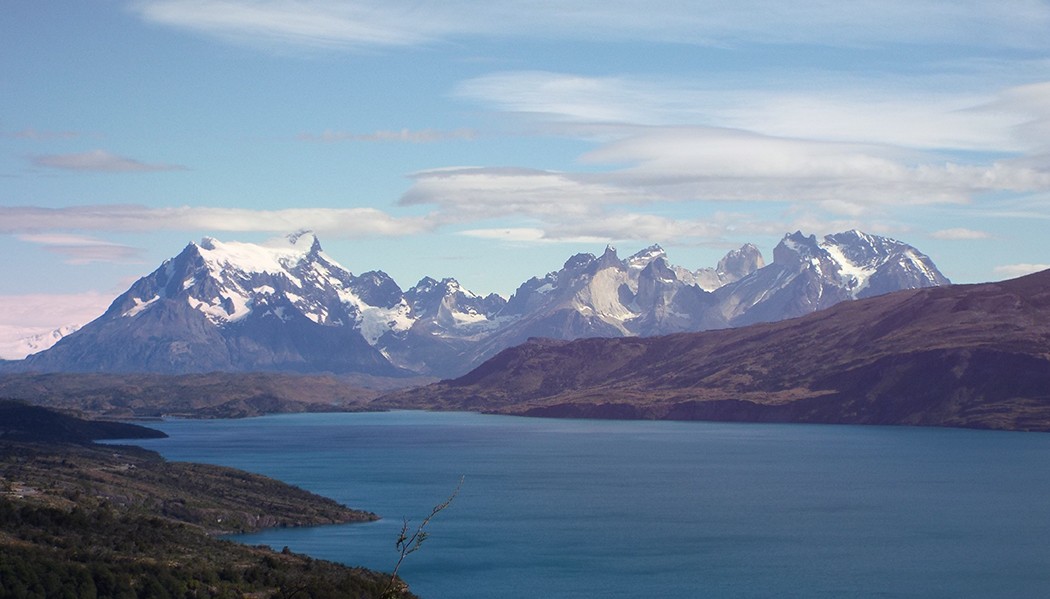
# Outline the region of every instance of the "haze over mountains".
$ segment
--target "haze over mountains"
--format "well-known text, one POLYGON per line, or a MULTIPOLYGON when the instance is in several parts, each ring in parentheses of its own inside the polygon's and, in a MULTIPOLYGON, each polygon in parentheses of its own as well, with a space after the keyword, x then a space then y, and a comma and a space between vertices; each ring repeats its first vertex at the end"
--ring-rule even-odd
POLYGON ((318 239, 308 232, 292 235, 279 245, 261 245, 205 239, 189 246, 121 294, 102 316, 60 340, 52 348, 4 366, 6 371, 125 372, 186 373, 220 371, 276 371, 394 376, 423 375, 442 377, 459 376, 501 351, 532 338, 631 337, 726 328, 801 316, 842 302, 900 290, 948 284, 929 258, 906 243, 853 230, 819 239, 798 232, 786 235, 773 251, 773 262, 767 265, 756 247, 749 244, 729 253, 716 267, 693 270, 670 264, 663 249, 655 245, 622 260, 611 246, 601 255, 576 254, 558 271, 525 281, 508 300, 494 294, 481 296, 463 288, 456 280, 425 278, 405 291, 381 270, 354 275, 325 254, 318 239))

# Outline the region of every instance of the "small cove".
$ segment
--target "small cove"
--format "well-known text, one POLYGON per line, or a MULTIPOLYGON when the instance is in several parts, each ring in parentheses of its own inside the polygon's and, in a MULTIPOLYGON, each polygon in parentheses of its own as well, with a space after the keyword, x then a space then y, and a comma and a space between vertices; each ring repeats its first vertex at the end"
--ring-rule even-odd
POLYGON ((320 558, 389 571, 395 560, 394 541, 404 516, 416 523, 465 479, 454 504, 434 519, 426 545, 407 560, 401 573, 423 599, 547 597, 583 598, 680 597, 1041 597, 1050 586, 1050 492, 1050 435, 941 429, 627 421, 546 420, 459 413, 391 412, 387 413, 282 415, 240 420, 171 420, 156 424, 172 438, 138 443, 172 459, 223 464, 272 476, 384 517, 377 523, 266 531, 236 538, 241 542, 288 548, 320 558))

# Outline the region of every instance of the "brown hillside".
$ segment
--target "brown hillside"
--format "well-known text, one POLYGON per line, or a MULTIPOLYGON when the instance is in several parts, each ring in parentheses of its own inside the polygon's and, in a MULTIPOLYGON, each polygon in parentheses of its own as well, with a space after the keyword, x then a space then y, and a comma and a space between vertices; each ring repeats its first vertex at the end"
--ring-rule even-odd
POLYGON ((1050 430, 1050 270, 1014 280, 978 285, 958 285, 905 291, 839 305, 798 319, 734 329, 648 338, 588 339, 571 342, 535 340, 503 352, 461 378, 379 398, 373 406, 480 410, 533 415, 933 425, 1007 429, 1050 430))

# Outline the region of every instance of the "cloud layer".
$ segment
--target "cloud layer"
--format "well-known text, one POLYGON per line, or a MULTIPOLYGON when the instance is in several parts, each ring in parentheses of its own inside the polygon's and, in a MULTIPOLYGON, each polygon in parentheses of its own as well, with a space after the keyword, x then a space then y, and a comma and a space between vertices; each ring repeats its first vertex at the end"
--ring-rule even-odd
POLYGON ((135 205, 100 205, 59 208, 23 207, 0 207, 0 233, 21 234, 29 240, 54 246, 58 240, 85 239, 75 236, 42 235, 50 231, 85 231, 140 232, 163 230, 258 232, 285 233, 305 228, 335 236, 351 238, 407 235, 427 231, 433 226, 423 217, 397 218, 377 209, 367 208, 334 209, 314 208, 271 210, 186 206, 157 208, 135 205))
POLYGON ((413 130, 404 128, 400 130, 381 130, 370 133, 357 133, 341 131, 326 130, 319 134, 309 133, 302 133, 297 136, 298 141, 331 143, 338 142, 391 142, 432 143, 450 140, 471 140, 477 137, 477 132, 471 129, 461 129, 450 131, 445 131, 433 129, 413 130))
POLYGON ((38 155, 31 158, 32 164, 39 167, 78 171, 121 173, 187 170, 185 166, 170 164, 150 164, 133 159, 116 155, 104 150, 98 149, 81 153, 38 155))
POLYGON ((1050 8, 1045 3, 1026 0, 1005 0, 993 3, 970 0, 947 2, 932 0, 863 0, 839 4, 810 0, 788 3, 759 0, 731 3, 710 0, 668 0, 648 2, 642 10, 635 0, 571 0, 524 3, 499 0, 481 3, 464 0, 449 0, 438 3, 409 3, 351 0, 144 0, 134 3, 133 10, 147 21, 247 43, 345 48, 390 47, 435 43, 463 37, 528 36, 594 40, 632 40, 726 46, 747 41, 769 44, 808 43, 818 38, 828 45, 855 47, 885 41, 913 44, 968 44, 1046 49, 1049 43, 1045 34, 1050 27, 1050 8))

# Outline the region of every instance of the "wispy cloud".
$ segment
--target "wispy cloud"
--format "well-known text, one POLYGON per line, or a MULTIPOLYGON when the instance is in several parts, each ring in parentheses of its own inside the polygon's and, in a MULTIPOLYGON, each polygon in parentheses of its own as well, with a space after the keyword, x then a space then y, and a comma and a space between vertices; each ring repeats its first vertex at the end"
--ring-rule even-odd
POLYGON ((95 262, 135 262, 145 253, 142 249, 81 235, 46 233, 17 234, 19 240, 42 245, 48 251, 65 257, 64 261, 68 264, 80 265, 95 262))
POLYGON ((931 232, 930 236, 936 239, 947 240, 979 240, 991 238, 991 234, 984 231, 962 228, 952 228, 931 232))
POLYGON ((442 219, 454 222, 516 215, 554 219, 595 215, 603 205, 641 202, 646 199, 644 193, 616 185, 587 180, 586 175, 520 168, 478 167, 459 167, 424 171, 413 174, 414 185, 401 197, 400 205, 437 205, 442 219))
POLYGON ((860 221, 853 219, 824 219, 803 213, 796 214, 782 213, 759 217, 749 214, 730 212, 721 212, 702 218, 674 218, 629 211, 608 211, 589 218, 535 219, 536 226, 513 226, 474 228, 458 231, 459 235, 515 244, 558 243, 590 244, 628 242, 651 243, 655 240, 679 246, 731 246, 742 238, 753 242, 755 236, 778 237, 791 230, 817 231, 840 231, 858 227, 887 234, 894 233, 894 225, 873 221, 860 221))
POLYGON ((161 230, 263 232, 284 233, 301 229, 309 229, 334 236, 351 238, 381 236, 394 236, 418 233, 429 229, 434 225, 425 217, 398 218, 373 208, 330 209, 326 208, 308 208, 277 210, 259 210, 191 206, 155 208, 135 205, 102 205, 48 208, 30 206, 16 207, 0 207, 0 233, 32 235, 42 240, 62 240, 49 232, 81 231, 136 232, 161 230))
POLYGON ((998 275, 1009 278, 1013 278, 1022 276, 1045 270, 1050 269, 1050 264, 1019 263, 1021 264, 1000 265, 994 268, 994 272, 998 275))
POLYGON ((611 172, 610 179, 634 186, 644 186, 669 199, 800 201, 851 201, 862 204, 903 203, 959 203, 968 201, 976 194, 991 191, 1029 192, 1050 189, 1050 169, 1039 169, 1007 159, 976 165, 947 162, 890 146, 795 139, 734 130, 688 127, 668 127, 605 144, 581 158, 588 163, 626 166, 611 172))
POLYGON ((75 294, 46 294, 0 295, 0 359, 20 359, 32 351, 40 350, 27 342, 27 338, 38 336, 47 336, 57 328, 72 325, 82 325, 96 318, 104 312, 113 299, 112 295, 92 291, 75 294))
POLYGON ((451 140, 471 140, 477 138, 477 131, 470 129, 460 129, 449 131, 430 129, 414 130, 402 129, 400 130, 381 130, 370 133, 357 133, 341 131, 326 130, 320 134, 308 133, 302 133, 297 136, 298 141, 330 143, 343 142, 397 142, 420 143, 432 143, 451 140))
POLYGON ((633 76, 591 77, 572 74, 534 71, 494 73, 463 82, 456 88, 456 95, 496 111, 530 116, 563 125, 549 130, 608 136, 617 133, 609 124, 628 126, 705 126, 737 129, 770 136, 849 143, 879 144, 918 149, 1019 151, 1046 144, 1044 137, 1032 132, 1032 125, 1050 122, 1050 84, 1017 86, 996 90, 967 89, 967 82, 941 80, 936 74, 861 79, 816 72, 802 76, 794 69, 792 79, 775 72, 745 85, 728 75, 701 82, 633 76))
MULTIPOLYGON (((576 228, 602 221, 614 205, 639 207, 664 202, 718 202, 779 204, 823 222, 867 221, 916 204, 972 204, 986 196, 1039 194, 1050 190, 1050 143, 1036 132, 1050 122, 1050 83, 971 91, 969 79, 931 76, 946 85, 932 85, 929 77, 898 77, 862 80, 824 75, 802 84, 780 77, 743 87, 730 78, 689 81, 630 76, 592 77, 558 73, 532 71, 498 73, 466 81, 455 94, 528 124, 536 134, 570 136, 595 144, 577 160, 589 169, 554 173, 511 168, 455 169, 417 174, 402 203, 437 205, 441 212, 491 217, 516 214, 545 220, 544 240, 575 215, 587 215, 590 221, 571 222, 576 228)), ((939 231, 940 238, 979 238, 976 231, 939 231)))
POLYGON ((28 128, 16 131, 0 132, 0 138, 5 138, 38 141, 65 140, 80 138, 80 133, 73 131, 55 131, 39 130, 32 128, 28 128))
POLYGON ((884 41, 923 44, 960 44, 1047 49, 1046 29, 1050 28, 1050 8, 1044 3, 1025 0, 982 1, 892 0, 831 3, 815 0, 786 3, 759 0, 729 3, 714 0, 649 2, 643 9, 633 0, 569 0, 536 4, 498 0, 482 3, 465 0, 405 4, 370 0, 141 0, 132 5, 134 12, 149 21, 244 43, 343 48, 384 47, 424 44, 464 37, 529 36, 595 40, 639 40, 726 46, 745 42, 774 43, 802 43, 856 47, 884 41))
POLYGON ((187 170, 185 166, 170 164, 154 164, 146 163, 133 159, 116 155, 104 150, 98 149, 80 153, 40 155, 31 157, 32 164, 39 167, 78 171, 120 173, 167 171, 187 170))
POLYGON ((649 128, 645 133, 608 143, 580 157, 583 162, 613 167, 605 172, 556 172, 527 169, 467 167, 420 172, 413 175, 414 183, 400 201, 406 205, 433 204, 450 217, 472 218, 514 215, 543 216, 558 219, 573 215, 594 215, 600 206, 692 201, 755 201, 817 205, 830 212, 855 216, 876 210, 881 206, 969 202, 976 194, 993 191, 1027 192, 1050 189, 1050 172, 1003 160, 981 166, 950 163, 913 163, 914 155, 890 147, 778 138, 738 131, 706 128, 649 128))

